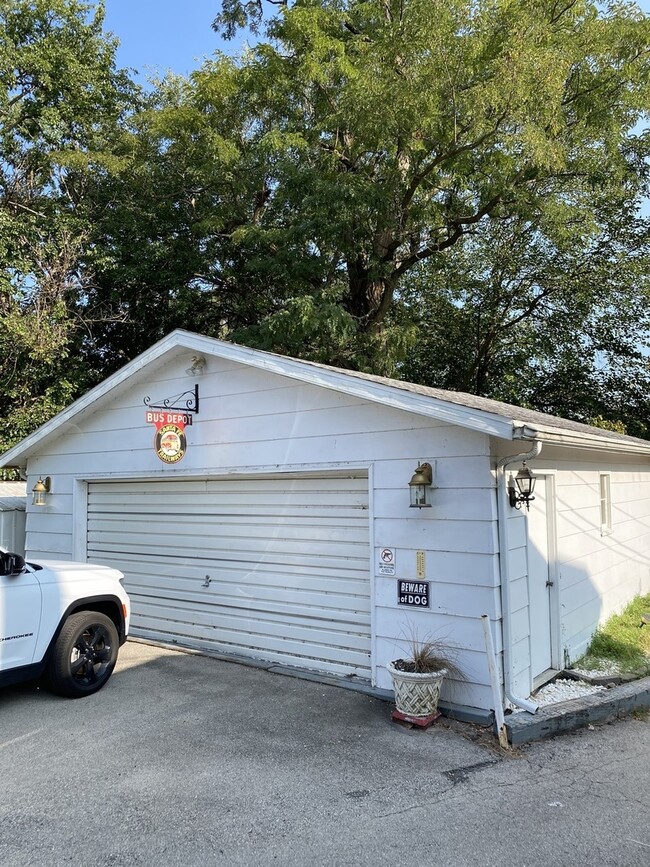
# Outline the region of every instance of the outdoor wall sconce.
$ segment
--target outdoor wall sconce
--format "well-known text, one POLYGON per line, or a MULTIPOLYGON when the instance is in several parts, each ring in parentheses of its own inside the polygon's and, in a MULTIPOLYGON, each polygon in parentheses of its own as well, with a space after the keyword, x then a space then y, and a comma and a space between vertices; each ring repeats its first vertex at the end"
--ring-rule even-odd
POLYGON ((534 490, 536 479, 524 461, 520 469, 514 479, 511 473, 508 485, 508 490, 510 506, 520 510, 524 502, 528 512, 530 502, 535 499, 532 495, 534 490))
POLYGON ((33 505, 38 506, 42 506, 46 505, 46 501, 47 495, 51 493, 51 479, 48 475, 45 479, 39 477, 39 479, 32 490, 33 496, 33 505))
POLYGON ((202 374, 206 364, 206 360, 204 356, 194 355, 191 360, 191 365, 186 371, 187 374, 193 376, 198 374, 202 374))
POLYGON ((430 496, 430 492, 433 482, 433 472, 431 464, 425 462, 418 465, 409 483, 410 493, 410 508, 416 508, 431 507, 430 496))

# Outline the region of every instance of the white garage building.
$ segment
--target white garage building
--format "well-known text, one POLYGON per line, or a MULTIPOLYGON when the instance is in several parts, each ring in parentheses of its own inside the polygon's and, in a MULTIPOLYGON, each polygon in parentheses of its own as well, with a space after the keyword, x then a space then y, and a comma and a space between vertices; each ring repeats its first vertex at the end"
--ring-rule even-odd
POLYGON ((446 683, 442 704, 478 718, 495 707, 481 616, 488 616, 498 657, 504 704, 525 704, 533 688, 583 652, 596 626, 638 593, 650 593, 650 443, 489 400, 346 371, 258 351, 176 330, 2 456, 0 464, 24 469, 30 492, 39 480, 50 483, 44 505, 27 507, 28 557, 87 560, 115 565, 125 572, 134 610, 132 633, 142 637, 316 671, 385 690, 391 686, 385 663, 403 654, 409 636, 433 634, 458 648, 467 681, 446 683), (526 456, 538 480, 529 512, 511 507, 506 486, 526 456), (409 480, 424 461, 433 467, 429 508, 410 508, 409 480))

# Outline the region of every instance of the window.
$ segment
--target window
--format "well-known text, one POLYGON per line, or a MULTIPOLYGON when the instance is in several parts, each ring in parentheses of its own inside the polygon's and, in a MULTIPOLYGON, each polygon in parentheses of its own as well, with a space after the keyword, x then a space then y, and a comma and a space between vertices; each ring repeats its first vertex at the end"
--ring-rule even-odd
POLYGON ((611 495, 611 476, 607 473, 600 473, 600 515, 601 535, 606 535, 612 533, 612 518, 611 495))

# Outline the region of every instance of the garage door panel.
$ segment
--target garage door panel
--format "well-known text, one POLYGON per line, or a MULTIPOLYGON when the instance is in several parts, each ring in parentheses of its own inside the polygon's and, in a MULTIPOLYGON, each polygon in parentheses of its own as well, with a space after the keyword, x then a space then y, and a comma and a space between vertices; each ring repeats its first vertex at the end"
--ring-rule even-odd
MULTIPOLYGON (((232 580, 236 583, 263 582, 281 587, 300 588, 320 588, 331 593, 350 593, 367 599, 368 579, 367 562, 360 559, 356 561, 348 560, 345 565, 345 574, 342 578, 340 560, 332 559, 327 567, 321 564, 311 566, 298 557, 295 564, 283 563, 279 566, 270 562, 258 562, 252 565, 244 562, 201 558, 178 558, 159 559, 153 567, 150 556, 129 554, 129 582, 131 587, 137 575, 140 579, 140 583, 154 587, 158 585, 158 576, 171 578, 175 581, 202 581, 209 572, 211 579, 217 578, 232 580), (256 579, 261 572, 261 577, 256 579)), ((125 561, 121 554, 107 554, 102 558, 114 566, 125 561)))
MULTIPOLYGON (((251 509, 249 512, 232 508, 227 513, 196 507, 182 507, 174 504, 174 508, 182 508, 184 514, 177 516, 177 524, 190 527, 194 522, 203 521, 214 522, 236 526, 242 522, 249 521, 259 522, 262 527, 265 522, 271 527, 280 513, 269 508, 266 512, 251 509)), ((339 526, 360 527, 367 526, 368 520, 367 513, 354 510, 333 511, 329 514, 306 507, 282 514, 288 525, 335 527, 339 526)), ((124 506, 120 509, 116 506, 113 512, 108 511, 104 512, 105 517, 111 515, 116 523, 126 520, 148 522, 152 511, 143 506, 141 510, 129 508, 129 513, 125 515, 124 506)), ((165 521, 165 516, 160 516, 161 525, 169 526, 172 520, 165 521)))
POLYGON ((128 516, 122 516, 121 521, 116 520, 107 522, 89 521, 88 530, 90 539, 93 533, 101 533, 105 538, 112 533, 127 544, 130 537, 136 541, 146 535, 158 534, 161 542, 167 538, 181 535, 188 544, 201 547, 209 543, 216 525, 220 528, 220 532, 235 544, 240 540, 254 539, 262 542, 266 540, 303 540, 311 544, 320 542, 327 543, 336 542, 363 545, 367 538, 367 522, 362 522, 357 526, 337 527, 333 524, 318 524, 307 521, 301 523, 283 519, 281 524, 264 521, 247 522, 244 527, 240 521, 218 519, 210 521, 206 515, 192 522, 178 520, 172 524, 160 520, 153 529, 149 521, 138 521, 128 516))
POLYGON ((154 632, 169 640, 175 638, 177 643, 192 646, 203 646, 207 649, 239 654, 243 642, 247 640, 249 653, 245 655, 268 659, 267 651, 274 653, 276 659, 291 657, 293 664, 312 663, 304 667, 317 668, 314 662, 333 663, 353 668, 355 674, 361 675, 366 666, 365 653, 357 650, 344 647, 333 648, 331 644, 295 640, 286 635, 272 636, 253 632, 230 629, 222 624, 215 626, 192 623, 180 624, 180 632, 178 621, 164 621, 156 611, 143 614, 141 629, 145 632, 154 632))
POLYGON ((273 642, 277 647, 264 646, 260 647, 251 646, 243 650, 240 643, 242 636, 236 633, 229 636, 233 641, 227 642, 222 636, 216 637, 216 631, 189 625, 181 636, 174 628, 174 624, 170 622, 168 630, 163 629, 164 622, 153 618, 144 618, 138 633, 144 638, 171 643, 181 646, 190 647, 262 660, 271 664, 275 663, 347 676, 354 675, 367 679, 368 673, 364 654, 362 664, 356 664, 355 660, 362 655, 342 649, 334 656, 326 646, 322 651, 322 655, 308 655, 308 648, 300 644, 291 646, 289 653, 283 642, 273 642))
POLYGON ((92 555, 97 563, 101 561, 120 569, 127 562, 129 576, 136 571, 143 576, 149 575, 155 584, 157 574, 176 576, 180 579, 195 567, 202 580, 207 572, 212 576, 213 570, 221 568, 234 572, 234 580, 245 580, 245 576, 267 571, 275 573, 280 571, 288 576, 320 577, 329 582, 340 579, 345 582, 357 580, 362 582, 363 594, 367 593, 368 580, 367 561, 358 558, 354 560, 348 559, 345 565, 345 575, 341 576, 341 561, 337 558, 324 558, 313 565, 307 562, 304 557, 285 557, 283 562, 274 562, 270 556, 254 562, 228 560, 226 556, 221 559, 215 559, 183 557, 177 555, 166 558, 158 557, 154 564, 150 555, 125 555, 119 551, 109 551, 96 547, 92 555))
POLYGON ((247 477, 233 475, 227 478, 191 479, 174 479, 168 478, 156 480, 148 479, 119 481, 114 484, 109 480, 99 482, 88 492, 92 497, 104 499, 120 495, 127 484, 131 496, 149 499, 154 495, 165 498, 171 494, 182 493, 195 497, 206 493, 218 498, 235 494, 243 496, 248 492, 256 494, 265 493, 269 499, 280 500, 292 496, 312 497, 313 493, 334 492, 340 500, 340 494, 357 493, 362 501, 367 502, 367 475, 349 475, 343 472, 334 472, 320 476, 286 473, 247 477))
POLYGON ((342 646, 350 650, 365 651, 365 639, 363 628, 354 633, 342 624, 330 623, 318 618, 308 621, 300 617, 293 617, 285 612, 280 618, 266 611, 249 612, 246 617, 238 610, 231 610, 226 607, 215 609, 205 605, 200 607, 177 605, 172 606, 162 605, 157 600, 142 600, 142 613, 164 620, 170 620, 180 625, 189 624, 204 626, 216 630, 221 640, 227 641, 226 635, 233 635, 246 636, 247 640, 252 636, 256 636, 259 647, 265 645, 267 636, 280 640, 285 638, 306 644, 327 646, 332 644, 331 637, 333 632, 337 631, 337 645, 332 652, 336 653, 342 646))
MULTIPOLYGON (((292 555, 286 555, 288 540, 256 540, 251 539, 248 544, 238 544, 237 562, 251 565, 260 563, 283 564, 286 558, 294 564, 317 565, 321 558, 332 563, 336 561, 347 560, 367 563, 367 557, 360 557, 358 546, 317 543, 323 550, 321 555, 307 542, 291 544, 292 555)), ((144 542, 139 546, 142 553, 149 557, 151 562, 166 558, 174 561, 180 565, 183 561, 183 553, 172 544, 173 540, 166 540, 165 544, 155 541, 148 543, 144 542)), ((98 534, 89 538, 89 550, 109 553, 121 553, 125 551, 117 533, 113 539, 98 534)), ((225 562, 233 560, 234 554, 231 546, 219 549, 217 541, 205 539, 202 545, 202 553, 207 559, 225 562)), ((186 555, 185 562, 191 562, 193 558, 186 555)))
MULTIPOLYGON (((230 592, 225 588, 220 587, 209 593, 191 589, 183 589, 183 599, 188 605, 197 607, 204 606, 221 608, 238 609, 244 617, 247 612, 262 611, 279 616, 285 614, 301 617, 305 606, 309 605, 312 619, 330 619, 332 623, 340 622, 368 626, 370 621, 369 607, 352 610, 348 607, 335 608, 327 594, 315 593, 273 593, 265 588, 259 587, 255 597, 247 597, 230 592)), ((165 587, 161 585, 154 596, 142 589, 130 590, 132 600, 137 599, 143 602, 153 599, 164 600, 170 605, 179 599, 176 587, 165 587)))
POLYGON ((367 478, 302 478, 151 482, 89 483, 88 510, 88 559, 113 565, 125 572, 133 605, 132 632, 147 636, 312 668, 368 677, 370 657, 370 605, 368 499, 367 478), (207 587, 202 587, 206 574, 212 579, 207 587))
MULTIPOLYGON (((260 495, 251 503, 251 495, 227 497, 217 503, 209 493, 193 494, 174 494, 174 503, 177 509, 188 515, 210 514, 227 516, 232 514, 251 515, 277 515, 278 511, 291 515, 299 515, 305 512, 325 518, 333 513, 338 514, 343 511, 353 517, 366 511, 368 507, 365 501, 356 496, 350 496, 344 505, 336 494, 314 492, 308 497, 286 497, 279 503, 267 494, 260 495)), ((104 513, 119 515, 124 502, 124 494, 115 493, 110 496, 91 496, 88 501, 93 507, 101 506, 104 513)), ((134 514, 149 515, 151 510, 153 494, 133 500, 131 508, 134 514)))
POLYGON ((220 571, 211 572, 211 581, 208 587, 204 587, 203 576, 166 577, 161 575, 153 579, 134 572, 129 580, 129 593, 145 596, 161 593, 172 599, 180 590, 185 598, 191 598, 198 603, 215 604, 216 595, 225 600, 241 600, 243 606, 276 600, 282 607, 286 604, 299 609, 303 606, 319 606, 327 608, 370 612, 370 600, 363 594, 364 586, 360 581, 346 586, 344 581, 338 582, 336 587, 329 587, 326 581, 315 582, 300 587, 296 579, 291 585, 282 576, 265 573, 249 574, 246 581, 232 581, 225 579, 220 571))

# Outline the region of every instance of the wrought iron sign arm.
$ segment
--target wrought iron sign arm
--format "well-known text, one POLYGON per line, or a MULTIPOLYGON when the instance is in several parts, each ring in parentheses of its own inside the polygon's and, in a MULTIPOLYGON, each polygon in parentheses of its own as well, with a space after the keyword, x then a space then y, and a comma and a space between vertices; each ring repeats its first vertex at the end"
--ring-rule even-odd
POLYGON ((176 396, 164 399, 159 403, 151 403, 152 399, 148 396, 144 397, 143 402, 150 409, 155 409, 164 411, 179 412, 186 412, 198 415, 199 411, 199 385, 196 383, 193 390, 188 390, 176 396))

